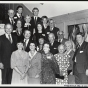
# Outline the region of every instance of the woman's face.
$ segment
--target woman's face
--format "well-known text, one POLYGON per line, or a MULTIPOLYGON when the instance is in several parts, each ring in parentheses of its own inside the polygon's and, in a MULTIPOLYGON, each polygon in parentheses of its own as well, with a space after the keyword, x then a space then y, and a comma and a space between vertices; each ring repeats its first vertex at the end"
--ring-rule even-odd
POLYGON ((25 19, 26 23, 30 23, 31 17, 27 16, 25 19))
POLYGON ((44 44, 44 39, 40 38, 39 40, 39 44, 44 44))
POLYGON ((37 26, 38 31, 42 31, 42 26, 43 25, 39 24, 37 26))
POLYGON ((17 28, 21 28, 21 21, 17 21, 17 28))
POLYGON ((34 51, 35 49, 36 48, 34 43, 30 43, 30 46, 29 47, 31 51, 34 51))
POLYGON ((45 53, 49 53, 50 49, 48 44, 44 44, 43 49, 45 53))
POLYGON ((66 48, 62 45, 61 44, 58 48, 59 53, 62 54, 64 53, 65 49, 66 48))
POLYGON ((17 46, 18 50, 22 50, 23 48, 23 43, 17 43, 17 46))
POLYGON ((66 43, 65 45, 66 47, 66 49, 68 52, 71 48, 71 44, 70 43, 66 43))

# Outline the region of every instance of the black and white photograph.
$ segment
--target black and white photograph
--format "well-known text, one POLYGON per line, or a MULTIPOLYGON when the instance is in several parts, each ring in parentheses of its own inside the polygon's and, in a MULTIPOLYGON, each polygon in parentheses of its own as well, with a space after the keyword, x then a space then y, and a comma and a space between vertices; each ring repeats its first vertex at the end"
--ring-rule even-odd
POLYGON ((0 1, 0 86, 8 85, 11 86, 29 86, 27 87, 34 86, 52 86, 56 87, 58 86, 69 87, 73 86, 74 87, 80 86, 78 87, 88 86, 88 1, 0 1))

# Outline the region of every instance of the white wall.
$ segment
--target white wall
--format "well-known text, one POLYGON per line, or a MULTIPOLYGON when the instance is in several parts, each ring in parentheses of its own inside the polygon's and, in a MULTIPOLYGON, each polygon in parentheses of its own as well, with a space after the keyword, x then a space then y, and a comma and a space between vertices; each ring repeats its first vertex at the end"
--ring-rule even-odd
POLYGON ((88 1, 55 1, 51 2, 36 2, 32 3, 32 2, 23 3, 31 12, 33 8, 34 7, 38 7, 40 12, 39 13, 40 18, 41 16, 46 15, 49 17, 52 17, 65 14, 74 12, 82 10, 88 9, 88 1), (41 3, 45 3, 43 5, 39 4, 41 3))

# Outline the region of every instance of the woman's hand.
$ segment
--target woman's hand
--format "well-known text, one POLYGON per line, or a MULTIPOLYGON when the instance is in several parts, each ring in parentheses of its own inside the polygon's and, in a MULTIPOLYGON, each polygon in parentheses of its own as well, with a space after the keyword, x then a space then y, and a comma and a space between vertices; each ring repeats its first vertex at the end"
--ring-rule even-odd
POLYGON ((39 76, 40 75, 36 75, 35 78, 38 78, 39 76))
POLYGON ((23 80, 25 78, 26 74, 21 74, 21 78, 19 79, 23 80))

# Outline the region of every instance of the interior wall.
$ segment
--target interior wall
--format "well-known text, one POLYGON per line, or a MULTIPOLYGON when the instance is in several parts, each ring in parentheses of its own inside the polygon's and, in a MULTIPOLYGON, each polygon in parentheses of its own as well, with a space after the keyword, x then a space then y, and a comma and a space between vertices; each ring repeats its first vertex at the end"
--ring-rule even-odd
POLYGON ((56 24, 56 26, 60 28, 60 30, 64 31, 65 35, 65 38, 68 38, 68 25, 79 24, 83 23, 87 23, 88 21, 88 10, 81 10, 83 11, 79 11, 71 13, 58 16, 54 17, 51 18, 54 19, 56 24))

